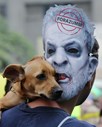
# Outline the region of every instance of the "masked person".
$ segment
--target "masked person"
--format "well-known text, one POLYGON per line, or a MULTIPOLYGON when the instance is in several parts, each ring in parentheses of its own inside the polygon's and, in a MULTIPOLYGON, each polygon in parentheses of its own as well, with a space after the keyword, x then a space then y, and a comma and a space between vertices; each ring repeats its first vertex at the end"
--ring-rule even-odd
POLYGON ((80 9, 74 6, 70 5, 62 5, 58 6, 52 7, 46 12, 43 23, 43 36, 44 52, 44 56, 47 61, 52 64, 52 65, 55 69, 57 73, 57 78, 59 85, 63 88, 63 92, 60 98, 56 101, 48 100, 41 98, 35 100, 26 104, 26 103, 21 104, 4 112, 2 116, 0 127, 55 127, 94 127, 94 125, 92 125, 84 121, 80 121, 74 118, 71 118, 70 114, 75 106, 76 105, 80 104, 85 100, 89 93, 93 83, 95 76, 96 69, 98 62, 97 53, 98 49, 96 41, 94 37, 94 27, 92 23, 91 23, 85 13, 80 9))

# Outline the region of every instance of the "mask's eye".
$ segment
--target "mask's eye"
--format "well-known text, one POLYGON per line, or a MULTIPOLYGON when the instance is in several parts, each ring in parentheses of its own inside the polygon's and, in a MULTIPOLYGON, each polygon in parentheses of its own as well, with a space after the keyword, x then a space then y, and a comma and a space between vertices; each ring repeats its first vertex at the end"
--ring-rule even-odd
POLYGON ((71 47, 72 48, 67 47, 69 48, 65 47, 65 49, 66 53, 73 56, 78 56, 76 57, 80 56, 81 52, 81 50, 80 49, 71 47))
POLYGON ((50 56, 52 54, 56 51, 53 49, 48 49, 47 52, 50 56))
POLYGON ((42 73, 42 74, 37 75, 36 78, 40 80, 45 80, 46 79, 46 75, 42 73))
POLYGON ((56 50, 56 46, 52 44, 48 41, 47 43, 46 41, 47 47, 46 46, 47 50, 45 50, 45 53, 47 57, 48 58, 55 54, 56 50))
POLYGON ((75 53, 75 54, 79 52, 76 48, 71 48, 70 50, 69 48, 67 52, 71 53, 75 53))

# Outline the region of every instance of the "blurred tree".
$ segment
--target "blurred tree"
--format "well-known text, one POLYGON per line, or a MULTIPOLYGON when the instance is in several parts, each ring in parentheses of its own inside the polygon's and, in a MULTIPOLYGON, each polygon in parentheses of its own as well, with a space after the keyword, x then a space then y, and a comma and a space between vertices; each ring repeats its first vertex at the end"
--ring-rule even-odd
POLYGON ((23 37, 17 33, 11 32, 10 31, 8 28, 8 27, 5 20, 0 16, 0 73, 8 64, 17 63, 25 63, 25 62, 33 57, 35 53, 34 52, 33 44, 30 43, 32 42, 30 42, 24 37, 23 37))

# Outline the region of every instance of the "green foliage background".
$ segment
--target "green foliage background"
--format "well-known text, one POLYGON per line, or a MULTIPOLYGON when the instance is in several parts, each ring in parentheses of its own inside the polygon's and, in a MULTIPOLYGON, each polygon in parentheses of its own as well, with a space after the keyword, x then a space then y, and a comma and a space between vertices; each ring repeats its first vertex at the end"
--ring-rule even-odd
POLYGON ((19 63, 23 64, 34 56, 35 52, 34 54, 34 48, 33 44, 30 43, 32 42, 30 42, 24 37, 17 33, 11 32, 10 31, 8 28, 6 21, 3 19, 4 18, 0 16, 0 72, 2 72, 5 67, 9 64, 15 63, 19 63))

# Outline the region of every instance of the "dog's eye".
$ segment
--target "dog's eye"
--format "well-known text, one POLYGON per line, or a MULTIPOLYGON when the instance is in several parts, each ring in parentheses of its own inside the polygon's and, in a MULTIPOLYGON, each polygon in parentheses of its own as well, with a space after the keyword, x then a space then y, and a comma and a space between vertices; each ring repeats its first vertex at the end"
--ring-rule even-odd
POLYGON ((42 74, 37 75, 36 78, 40 80, 45 80, 46 79, 46 75, 42 73, 42 74))

